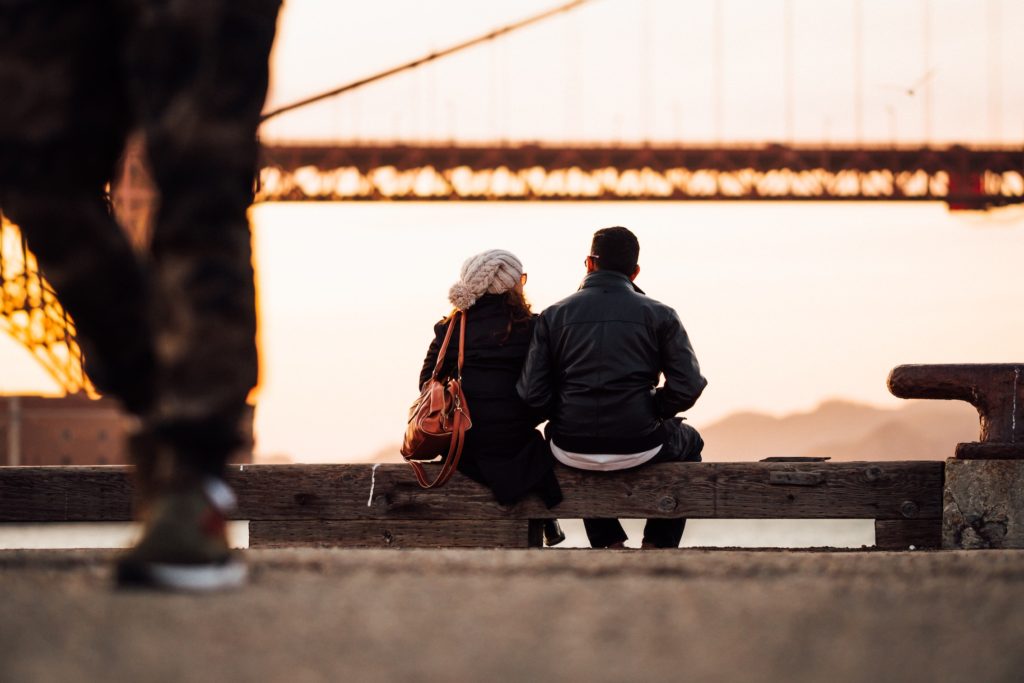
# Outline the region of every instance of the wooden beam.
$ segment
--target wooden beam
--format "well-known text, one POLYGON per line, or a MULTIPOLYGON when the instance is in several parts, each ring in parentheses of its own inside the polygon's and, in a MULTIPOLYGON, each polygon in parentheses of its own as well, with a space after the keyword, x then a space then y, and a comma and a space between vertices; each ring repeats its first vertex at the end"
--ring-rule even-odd
POLYGON ((49 466, 45 467, 0 467, 0 522, 87 521, 130 521, 132 517, 132 485, 129 467, 121 466, 79 466, 71 467, 49 466))
MULTIPOLYGON (((558 468, 556 472, 565 492, 565 501, 552 511, 532 497, 514 506, 499 506, 488 489, 458 474, 439 491, 421 491, 407 465, 380 465, 374 474, 371 465, 239 465, 229 467, 228 479, 240 498, 236 519, 263 520, 312 519, 521 519, 598 517, 805 518, 917 519, 941 517, 944 462, 906 461, 902 462, 793 463, 675 463, 654 465, 631 471, 604 473, 558 468)), ((0 522, 51 521, 120 521, 130 519, 131 489, 127 467, 0 467, 0 522)))
POLYGON ((944 463, 940 461, 901 461, 893 462, 779 463, 715 463, 713 473, 718 493, 713 517, 720 518, 845 518, 890 519, 935 518, 942 516, 942 495, 944 476, 944 463))
POLYGON ((311 547, 361 547, 422 548, 441 547, 464 548, 530 548, 530 520, 258 520, 249 522, 249 548, 311 547))
POLYGON ((941 547, 942 518, 930 518, 928 519, 898 520, 875 520, 876 548, 886 550, 906 550, 913 546, 917 549, 933 549, 941 547))
POLYGON ((590 516, 724 518, 842 518, 895 519, 941 517, 943 462, 920 461, 884 463, 712 463, 662 464, 625 472, 586 472, 560 467, 556 471, 566 499, 552 512, 533 496, 514 506, 499 506, 488 489, 459 475, 440 490, 426 492, 418 487, 408 467, 401 465, 381 465, 373 478, 369 466, 249 466, 229 478, 238 490, 242 512, 249 519, 321 518, 330 519, 482 519, 562 517, 575 518, 590 516))

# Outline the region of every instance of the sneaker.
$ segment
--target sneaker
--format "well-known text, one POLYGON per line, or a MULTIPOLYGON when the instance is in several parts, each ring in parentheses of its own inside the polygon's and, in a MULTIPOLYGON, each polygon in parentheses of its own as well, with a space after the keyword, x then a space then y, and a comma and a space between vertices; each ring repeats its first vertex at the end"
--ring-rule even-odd
POLYGON ((246 583, 247 567, 229 545, 227 537, 227 515, 235 506, 235 495, 221 479, 208 478, 195 484, 164 492, 155 496, 146 508, 143 535, 140 541, 118 560, 116 573, 117 583, 122 586, 152 587, 188 591, 212 591, 237 587, 246 583))

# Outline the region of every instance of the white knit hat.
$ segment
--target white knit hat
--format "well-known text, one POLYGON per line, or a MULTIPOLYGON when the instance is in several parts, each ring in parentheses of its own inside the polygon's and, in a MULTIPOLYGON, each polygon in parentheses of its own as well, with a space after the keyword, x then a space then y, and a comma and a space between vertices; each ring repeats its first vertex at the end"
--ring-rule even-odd
POLYGON ((449 289, 449 300, 458 310, 467 310, 485 293, 500 294, 511 290, 520 282, 523 271, 522 263, 513 253, 499 249, 492 249, 471 257, 462 264, 460 280, 449 289))

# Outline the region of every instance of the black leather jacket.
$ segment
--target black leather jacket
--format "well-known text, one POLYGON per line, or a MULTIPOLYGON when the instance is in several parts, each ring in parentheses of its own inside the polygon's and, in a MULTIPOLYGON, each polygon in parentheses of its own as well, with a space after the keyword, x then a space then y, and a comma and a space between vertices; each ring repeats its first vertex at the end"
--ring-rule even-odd
POLYGON ((536 323, 532 344, 516 389, 530 407, 546 409, 550 421, 548 432, 562 448, 577 452, 627 453, 640 451, 660 443, 662 421, 692 407, 707 384, 681 321, 674 309, 648 297, 624 275, 613 271, 597 271, 587 275, 579 291, 544 310, 536 323), (666 382, 657 388, 662 373, 666 382))

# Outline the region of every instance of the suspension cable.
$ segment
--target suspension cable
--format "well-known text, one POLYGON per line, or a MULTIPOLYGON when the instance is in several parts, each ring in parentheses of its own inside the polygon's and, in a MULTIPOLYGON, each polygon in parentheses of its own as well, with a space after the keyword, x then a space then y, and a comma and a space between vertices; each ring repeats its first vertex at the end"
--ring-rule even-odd
POLYGON ((262 114, 260 118, 261 123, 287 112, 327 99, 416 67, 494 39, 556 15, 573 10, 592 0, 574 0, 562 5, 492 31, 486 34, 437 52, 433 52, 425 56, 333 89, 277 108, 262 114))

